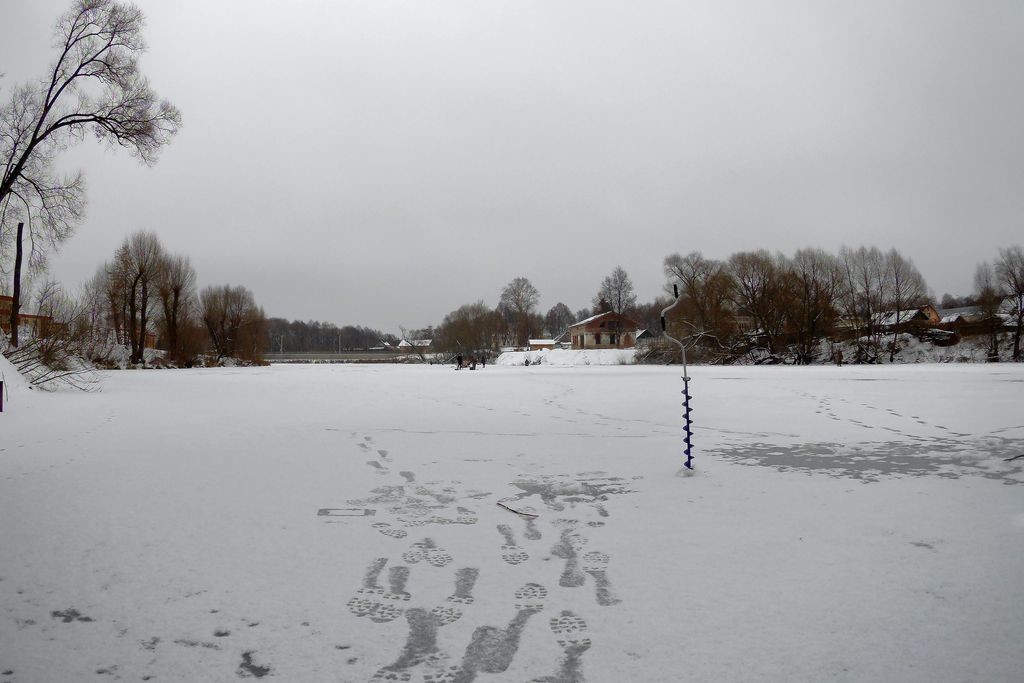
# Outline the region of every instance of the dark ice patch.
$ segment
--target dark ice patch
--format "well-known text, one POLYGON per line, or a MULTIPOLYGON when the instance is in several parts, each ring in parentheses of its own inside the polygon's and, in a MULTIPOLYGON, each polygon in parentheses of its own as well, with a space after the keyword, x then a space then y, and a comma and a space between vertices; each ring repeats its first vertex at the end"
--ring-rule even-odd
POLYGON ((972 439, 940 437, 907 441, 877 441, 853 443, 813 442, 786 445, 758 442, 733 445, 707 450, 708 454, 721 456, 745 465, 772 467, 780 471, 818 472, 837 478, 849 478, 872 483, 891 476, 936 476, 956 479, 967 475, 999 480, 1008 485, 1024 484, 1024 463, 1005 460, 1008 455, 1020 452, 1024 445, 1024 440, 990 435, 972 439))

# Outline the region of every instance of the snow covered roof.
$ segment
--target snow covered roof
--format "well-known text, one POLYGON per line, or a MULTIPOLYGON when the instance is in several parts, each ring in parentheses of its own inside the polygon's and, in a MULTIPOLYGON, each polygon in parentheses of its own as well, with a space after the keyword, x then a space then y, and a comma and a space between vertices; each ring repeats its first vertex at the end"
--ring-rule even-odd
POLYGON ((933 320, 938 321, 939 315, 931 305, 927 305, 916 308, 897 311, 889 311, 878 313, 874 316, 875 325, 883 327, 889 327, 894 326, 898 323, 908 322, 912 320, 933 320))
POLYGON ((906 322, 910 320, 919 313, 919 309, 907 309, 909 310, 882 312, 875 315, 875 324, 882 326, 892 326, 897 324, 897 322, 906 322))
POLYGON ((608 315, 608 311, 604 313, 600 313, 592 316, 583 320, 574 323, 569 327, 573 327, 586 324, 595 320, 603 316, 608 315))
POLYGON ((427 347, 431 345, 432 341, 431 339, 412 340, 407 340, 403 339, 398 346, 403 348, 414 347, 422 348, 423 347, 427 347))
POLYGON ((630 321, 635 325, 636 321, 632 321, 627 316, 611 311, 605 311, 607 312, 599 313, 583 320, 574 323, 570 325, 570 329, 577 327, 586 325, 604 317, 615 317, 626 321, 630 321))
POLYGON ((529 339, 528 342, 531 345, 554 345, 556 342, 552 339, 529 339))
POLYGON ((961 320, 966 321, 971 318, 979 318, 984 316, 983 310, 976 306, 968 306, 966 307, 961 307, 945 309, 940 309, 938 313, 941 319, 941 324, 951 324, 961 320))

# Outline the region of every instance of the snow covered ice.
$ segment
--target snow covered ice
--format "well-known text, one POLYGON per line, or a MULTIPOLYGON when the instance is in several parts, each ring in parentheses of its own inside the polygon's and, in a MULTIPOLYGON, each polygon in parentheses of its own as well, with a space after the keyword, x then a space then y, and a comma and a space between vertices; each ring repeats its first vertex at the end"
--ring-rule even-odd
POLYGON ((0 426, 0 681, 138 680, 219 682, 254 677, 290 681, 1019 681, 1024 667, 1024 457, 1024 376, 1024 365, 691 368, 696 472, 683 477, 679 367, 578 366, 549 364, 455 372, 445 366, 329 365, 110 373, 101 393, 11 391, 0 426), (515 515, 497 502, 538 517, 515 515))

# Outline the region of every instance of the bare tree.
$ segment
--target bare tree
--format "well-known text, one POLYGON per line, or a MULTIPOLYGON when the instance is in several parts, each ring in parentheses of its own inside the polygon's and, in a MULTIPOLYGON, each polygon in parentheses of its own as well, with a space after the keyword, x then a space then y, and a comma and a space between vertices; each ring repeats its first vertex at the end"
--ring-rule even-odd
POLYGON ((1016 320, 1015 330, 1013 336, 1013 358, 1016 362, 1022 359, 1021 341, 1022 329, 1024 325, 1024 248, 1018 245, 999 250, 999 257, 996 262, 995 269, 995 274, 1003 290, 1010 298, 1013 303, 1012 313, 1016 320))
POLYGON ((171 359, 177 362, 185 362, 190 360, 183 344, 183 332, 189 325, 195 303, 196 273, 188 258, 182 255, 167 256, 160 273, 158 286, 160 299, 162 306, 162 325, 166 340, 167 350, 171 359))
POLYGON ((745 316, 755 324, 756 336, 763 338, 770 354, 776 352, 776 338, 781 334, 784 325, 785 297, 786 291, 783 285, 783 260, 781 256, 774 257, 764 249, 750 252, 740 252, 731 256, 728 263, 732 284, 731 298, 738 313, 745 316))
POLYGON ((12 275, 11 346, 17 347, 19 343, 19 322, 23 278, 27 243, 27 264, 29 272, 39 272, 45 268, 47 252, 54 249, 71 235, 84 210, 84 192, 81 176, 55 179, 48 159, 33 164, 18 180, 4 199, 0 200, 0 243, 7 234, 11 234, 15 254, 12 275), (16 222, 17 229, 10 227, 16 222))
POLYGON ((733 288, 731 276, 724 264, 717 260, 707 259, 696 250, 684 257, 678 254, 669 255, 664 261, 664 270, 669 282, 665 288, 671 295, 674 284, 678 284, 683 304, 680 309, 682 319, 668 322, 678 328, 674 336, 681 338, 689 337, 716 353, 730 353, 732 327, 729 306, 729 295, 733 288))
POLYGON ((151 331, 152 321, 150 314, 155 301, 165 262, 164 252, 158 237, 153 232, 139 231, 129 236, 118 250, 116 259, 126 280, 128 337, 131 349, 130 363, 135 364, 143 362, 147 334, 151 331))
POLYGON ((539 300, 539 292, 526 277, 516 277, 503 290, 499 299, 515 316, 515 341, 519 346, 525 345, 529 338, 533 321, 531 316, 539 300))
POLYGON ((974 276, 975 296, 978 305, 984 315, 989 334, 989 360, 997 360, 999 356, 999 332, 1002 326, 1002 319, 998 316, 1002 297, 998 279, 992 266, 988 261, 977 265, 974 276))
POLYGON ((471 304, 467 304, 446 315, 440 327, 435 331, 434 342, 438 350, 467 353, 488 351, 493 348, 502 326, 495 312, 485 305, 482 300, 471 304))
POLYGON ((111 275, 108 271, 109 265, 104 263, 96 271, 89 280, 82 285, 78 297, 78 306, 81 311, 78 323, 80 329, 78 335, 83 341, 83 356, 93 360, 105 359, 110 347, 111 304, 109 299, 111 275))
POLYGON ((641 303, 635 306, 630 315, 640 324, 640 330, 645 329, 651 331, 660 331, 660 324, 661 312, 672 303, 671 299, 665 296, 662 296, 650 302, 641 303))
POLYGON ((96 274, 95 278, 102 278, 107 309, 107 320, 113 337, 110 341, 118 345, 127 346, 131 344, 128 333, 128 315, 131 278, 128 271, 128 266, 120 247, 115 253, 114 259, 101 266, 103 275, 96 274))
POLYGON ((845 315, 857 334, 857 362, 876 362, 880 340, 880 314, 884 311, 887 291, 885 257, 876 247, 861 247, 854 249, 845 246, 840 249, 839 260, 843 275, 843 289, 840 301, 845 315))
POLYGON ((927 298, 928 290, 924 279, 911 260, 903 257, 897 250, 891 249, 885 256, 885 273, 884 282, 887 290, 884 295, 886 305, 895 313, 889 359, 893 363, 898 347, 898 339, 904 317, 910 308, 922 305, 927 298))
MULTIPOLYGON (((146 49, 142 39, 143 15, 136 7, 111 0, 77 0, 54 27, 58 56, 44 79, 12 88, 8 101, 0 107, 0 211, 6 211, 14 201, 24 204, 32 247, 29 264, 38 263, 46 245, 55 245, 67 237, 82 215, 84 190, 81 174, 59 177, 53 170, 55 157, 68 146, 83 139, 87 131, 92 131, 98 139, 127 148, 144 163, 150 164, 180 126, 180 114, 172 104, 157 98, 138 69, 138 56, 146 49)), ((12 310, 12 345, 18 346, 18 300, 12 310)), ((16 261, 14 276, 15 300, 20 299, 21 261, 16 261)), ((22 238, 16 242, 20 254, 22 238)))
POLYGON ((224 285, 205 287, 199 295, 202 320, 210 336, 210 341, 219 360, 232 357, 255 361, 259 361, 265 341, 266 318, 262 309, 256 305, 253 293, 245 287, 224 285))
POLYGON ((139 70, 138 59, 145 47, 142 35, 143 15, 135 6, 110 0, 78 0, 57 21, 55 32, 58 55, 45 79, 14 88, 10 100, 0 111, 0 161, 3 165, 3 174, 0 178, 0 203, 35 170, 49 165, 38 161, 51 159, 55 153, 69 144, 81 140, 89 129, 99 139, 128 149, 145 164, 153 163, 161 149, 180 128, 180 112, 166 100, 159 100, 139 70))
POLYGON ((547 330, 553 338, 557 338, 563 335, 574 321, 573 313, 564 303, 559 302, 548 311, 544 318, 544 323, 547 330))
POLYGON ((632 281, 624 269, 620 266, 616 266, 612 273, 604 278, 599 289, 592 302, 596 307, 601 300, 607 301, 613 311, 620 314, 624 314, 635 306, 637 299, 632 281))
POLYGON ((39 316, 34 319, 34 333, 18 347, 8 351, 5 355, 28 380, 32 385, 47 389, 63 385, 89 391, 98 389, 100 385, 99 377, 92 366, 84 361, 83 352, 85 339, 78 334, 82 328, 80 321, 82 310, 55 282, 47 281, 42 284, 36 299, 36 306, 39 316))
POLYGON ((787 318, 794 331, 797 350, 797 363, 802 364, 811 364, 815 347, 822 336, 830 332, 837 316, 837 303, 842 281, 842 274, 837 258, 820 249, 807 248, 797 251, 787 265, 786 286, 789 291, 787 298, 788 306, 787 318))

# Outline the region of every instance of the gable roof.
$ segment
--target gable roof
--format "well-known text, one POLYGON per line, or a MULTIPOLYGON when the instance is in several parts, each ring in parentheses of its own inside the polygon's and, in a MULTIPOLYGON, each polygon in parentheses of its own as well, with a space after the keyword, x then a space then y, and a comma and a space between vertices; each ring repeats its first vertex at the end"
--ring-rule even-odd
POLYGON ((585 319, 572 324, 568 327, 570 329, 591 324, 603 318, 614 318, 623 321, 628 322, 630 327, 639 327, 638 323, 627 316, 613 311, 609 311, 597 314, 585 319))
POLYGON ((889 327, 894 326, 898 323, 909 322, 913 320, 928 320, 933 318, 929 313, 933 313, 936 321, 940 318, 939 313, 929 304, 917 308, 898 311, 888 311, 877 313, 874 317, 875 324, 884 327, 889 327))

